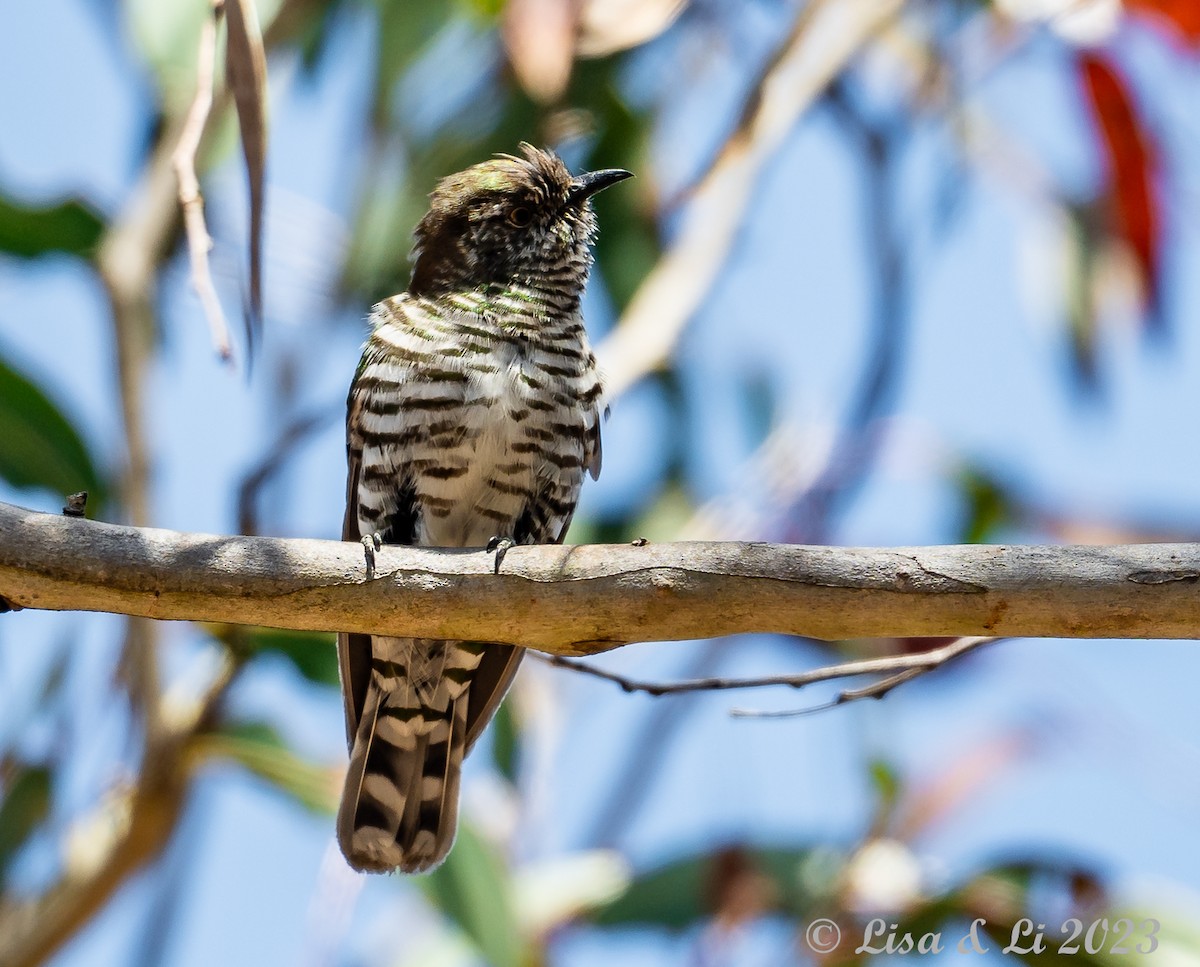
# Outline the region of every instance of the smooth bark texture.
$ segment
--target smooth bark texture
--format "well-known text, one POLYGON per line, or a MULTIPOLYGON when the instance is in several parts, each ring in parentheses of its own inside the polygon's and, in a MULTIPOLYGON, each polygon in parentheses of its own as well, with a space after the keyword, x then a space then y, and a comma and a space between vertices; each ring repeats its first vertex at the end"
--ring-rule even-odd
POLYGON ((0 503, 0 597, 27 608, 105 611, 148 617, 505 642, 560 654, 592 654, 635 641, 704 638, 747 632, 773 632, 824 638, 948 635, 1200 638, 1200 545, 1052 546, 983 545, 873 549, 742 543, 518 547, 509 551, 497 576, 487 551, 385 547, 378 553, 376 577, 366 581, 362 546, 330 541, 213 536, 119 526, 30 511, 0 503))

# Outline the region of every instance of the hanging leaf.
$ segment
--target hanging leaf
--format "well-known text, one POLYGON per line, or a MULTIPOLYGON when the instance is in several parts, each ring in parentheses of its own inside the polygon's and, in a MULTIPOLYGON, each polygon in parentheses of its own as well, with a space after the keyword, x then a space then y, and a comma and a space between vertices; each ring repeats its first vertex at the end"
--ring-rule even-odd
POLYGON ((638 877, 623 895, 594 913, 592 919, 598 926, 613 927, 651 926, 676 931, 683 930, 721 910, 725 904, 727 880, 733 875, 742 876, 751 871, 764 883, 753 892, 764 904, 769 896, 771 906, 802 914, 808 907, 811 899, 802 887, 800 872, 811 851, 804 849, 739 849, 726 849, 685 858, 638 877))
POLYGON ((336 804, 336 770, 305 760, 294 752, 271 725, 260 722, 226 723, 217 731, 206 734, 196 741, 197 750, 203 755, 234 761, 282 791, 310 810, 322 813, 332 812, 336 804))
POLYGON ((0 887, 2 887, 12 857, 27 839, 30 834, 45 818, 49 811, 51 795, 51 773, 47 768, 40 766, 19 766, 7 772, 4 795, 0 802, 0 887))
POLYGON ((266 64, 264 47, 255 4, 250 0, 226 0, 224 7, 227 24, 226 80, 236 107, 249 192, 249 311, 246 321, 248 354, 252 351, 262 316, 261 270, 265 163, 267 143, 266 110, 266 64))
POLYGON ((104 226, 102 220, 91 208, 76 200, 65 201, 53 206, 24 206, 0 195, 0 251, 30 259, 53 251, 88 257, 93 254, 104 226))
POLYGON ((41 388, 0 359, 0 477, 16 488, 45 488, 63 495, 86 490, 89 495, 88 510, 94 516, 101 514, 110 490, 79 434, 57 406, 41 388))
POLYGON ((440 911, 454 922, 473 943, 489 967, 517 967, 529 963, 526 941, 519 930, 514 908, 513 887, 502 859, 490 844, 465 823, 460 826, 454 846, 445 862, 433 872, 415 881, 440 911))
POLYGON ((1117 235, 1130 247, 1138 266, 1146 295, 1147 319, 1154 325, 1161 326, 1160 299, 1160 259, 1162 220, 1155 184, 1157 153, 1154 140, 1141 121, 1124 77, 1108 58, 1096 51, 1080 55, 1079 64, 1085 92, 1096 123, 1099 140, 1098 147, 1106 161, 1109 177, 1108 191, 1117 235))
POLYGON ((1064 277, 1066 292, 1069 343, 1072 372, 1083 390, 1094 393, 1100 389, 1097 353, 1098 308, 1095 285, 1100 248, 1104 231, 1094 206, 1072 205, 1064 208, 1067 219, 1066 254, 1064 277))
POLYGON ((267 654, 281 655, 295 666, 296 671, 315 684, 337 687, 337 650, 335 646, 335 636, 326 631, 291 631, 274 627, 239 627, 234 638, 222 635, 216 635, 223 640, 235 643, 236 647, 248 650, 252 655, 267 654))
POLYGON ((419 53, 444 26, 455 10, 449 3, 415 3, 410 0, 376 0, 378 23, 376 34, 376 73, 372 112, 372 120, 377 131, 385 131, 392 116, 393 102, 399 79, 412 65, 419 53))
POLYGON ((508 0, 503 10, 501 32, 516 79, 530 97, 541 104, 551 104, 560 100, 568 82, 575 54, 575 40, 578 29, 578 8, 571 0, 508 0))
POLYGON ((590 910, 614 900, 628 887, 631 877, 628 862, 614 850, 588 850, 571 853, 521 866, 514 876, 514 890, 519 921, 526 935, 542 938, 590 910))
POLYGON ((515 785, 520 736, 510 702, 506 702, 501 704, 491 724, 493 761, 498 771, 511 783, 515 785))

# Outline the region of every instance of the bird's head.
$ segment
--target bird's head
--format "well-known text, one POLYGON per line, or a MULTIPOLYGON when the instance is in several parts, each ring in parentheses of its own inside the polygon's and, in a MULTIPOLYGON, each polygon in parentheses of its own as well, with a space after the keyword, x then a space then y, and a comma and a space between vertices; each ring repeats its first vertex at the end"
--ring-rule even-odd
POLYGON ((550 277, 583 290, 591 260, 589 244, 596 231, 596 220, 589 199, 597 192, 632 175, 627 171, 610 168, 573 177, 557 154, 522 143, 520 157, 504 154, 442 179, 432 193, 430 209, 416 228, 415 264, 409 291, 420 296, 492 284, 535 284, 550 277))

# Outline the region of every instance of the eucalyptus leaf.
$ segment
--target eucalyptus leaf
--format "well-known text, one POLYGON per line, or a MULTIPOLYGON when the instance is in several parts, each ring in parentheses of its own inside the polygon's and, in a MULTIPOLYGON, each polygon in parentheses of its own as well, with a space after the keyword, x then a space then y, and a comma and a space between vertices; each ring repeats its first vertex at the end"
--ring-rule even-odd
POLYGON ((198 742, 199 751, 208 756, 227 759, 237 763, 282 791, 310 810, 322 813, 332 812, 335 805, 335 783, 332 769, 306 760, 294 752, 270 724, 261 722, 226 723, 219 730, 205 735, 198 742))
POLYGON ((51 206, 26 206, 0 195, 0 251, 22 257, 30 258, 53 252, 60 252, 88 257, 93 254, 104 227, 103 219, 91 208, 79 200, 67 200, 51 206))
MULTIPOLYGON (((710 882, 719 861, 719 852, 688 856, 637 877, 623 894, 612 902, 597 909, 591 916, 595 925, 607 927, 652 927, 681 932, 711 915, 710 882)), ((811 898, 803 888, 800 874, 810 849, 744 849, 745 861, 771 881, 777 905, 800 916, 809 908, 811 898)))
POLYGON ((17 768, 0 801, 0 886, 2 886, 12 857, 24 843, 30 834, 44 819, 48 813, 51 799, 51 772, 43 766, 25 766, 17 768))
POLYGON ((252 627, 237 628, 236 641, 237 647, 245 649, 253 656, 264 654, 278 654, 291 663, 304 678, 316 684, 334 687, 340 685, 334 634, 328 633, 252 627))
POLYGON ((494 847, 473 830, 468 823, 462 823, 456 841, 446 861, 434 871, 416 881, 439 910, 454 922, 473 943, 489 967, 520 967, 527 962, 527 940, 522 936, 515 913, 513 887, 503 860, 494 847))
POLYGON ((520 737, 510 701, 501 704, 491 723, 490 729, 492 737, 492 751, 493 761, 498 771, 511 783, 516 784, 516 771, 520 737))
POLYGON ((79 491, 87 491, 89 495, 88 512, 93 515, 101 513, 107 501, 110 489, 79 433, 44 390, 0 358, 0 477, 18 489, 46 488, 64 496, 79 491))

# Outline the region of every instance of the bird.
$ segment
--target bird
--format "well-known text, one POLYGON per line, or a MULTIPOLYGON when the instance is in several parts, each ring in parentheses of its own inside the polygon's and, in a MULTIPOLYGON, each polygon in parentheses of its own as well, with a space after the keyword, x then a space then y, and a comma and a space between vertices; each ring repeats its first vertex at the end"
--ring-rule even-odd
MULTIPOLYGON (((605 169, 573 176, 556 152, 521 143, 518 154, 501 154, 440 180, 414 232, 413 265, 408 289, 373 306, 370 330, 347 401, 347 496, 342 539, 364 544, 368 577, 374 573, 374 551, 384 544, 483 548, 494 552, 496 571, 508 546, 563 542, 586 474, 598 479, 602 458, 603 386, 580 312, 598 223, 590 200, 598 192, 633 175, 624 169, 605 169)), ((455 839, 462 761, 496 711, 517 671, 524 649, 508 644, 341 633, 337 640, 350 760, 336 823, 338 843, 349 865, 360 872, 428 872, 443 862, 455 839)))

